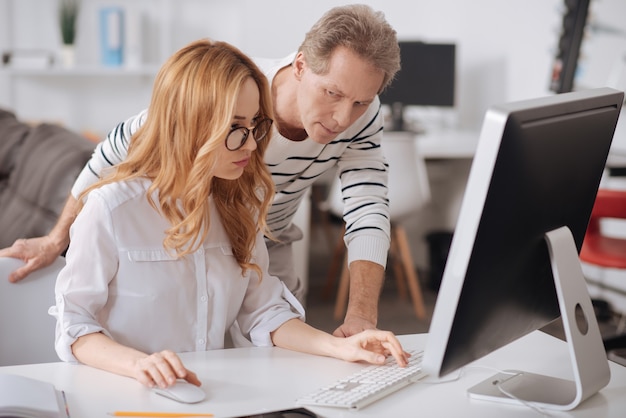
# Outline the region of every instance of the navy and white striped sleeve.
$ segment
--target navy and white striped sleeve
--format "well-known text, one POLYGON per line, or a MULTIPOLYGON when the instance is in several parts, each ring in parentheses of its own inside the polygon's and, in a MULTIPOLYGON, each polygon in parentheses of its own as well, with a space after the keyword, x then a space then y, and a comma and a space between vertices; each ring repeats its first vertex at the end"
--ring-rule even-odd
POLYGON ((346 224, 345 240, 348 248, 348 261, 361 260, 372 261, 385 267, 390 243, 390 222, 388 194, 388 165, 381 148, 381 143, 383 132, 383 126, 379 103, 373 103, 368 111, 362 118, 361 130, 356 133, 351 142, 338 161, 338 168, 342 186, 342 198, 345 206, 344 211, 344 220, 346 224))
POLYGON ((135 133, 144 122, 148 111, 144 110, 138 114, 117 125, 107 136, 104 140, 97 145, 91 158, 81 172, 73 185, 71 192, 73 197, 77 198, 82 191, 98 180, 104 170, 123 161, 126 157, 131 136, 135 133))

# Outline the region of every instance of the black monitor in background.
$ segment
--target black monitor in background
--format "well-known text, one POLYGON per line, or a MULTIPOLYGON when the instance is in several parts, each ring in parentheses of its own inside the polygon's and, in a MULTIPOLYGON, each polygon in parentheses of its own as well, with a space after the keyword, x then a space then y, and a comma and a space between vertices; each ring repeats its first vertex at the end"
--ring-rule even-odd
POLYGON ((519 371, 505 371, 468 390, 471 397, 516 402, 520 398, 539 407, 567 410, 573 408, 606 385, 610 378, 606 354, 583 276, 578 256, 609 151, 624 95, 617 90, 602 88, 516 102, 490 108, 485 117, 446 264, 433 315, 422 366, 431 376, 440 377, 457 370, 482 357, 561 317, 569 346, 575 382, 519 371), (585 320, 577 323, 576 316, 585 320))
POLYGON ((406 129, 403 116, 405 106, 424 106, 455 107, 455 80, 456 48, 455 44, 429 43, 414 41, 399 41, 401 56, 401 68, 389 87, 380 94, 381 103, 388 105, 392 108, 393 125, 390 130, 400 131, 406 129))

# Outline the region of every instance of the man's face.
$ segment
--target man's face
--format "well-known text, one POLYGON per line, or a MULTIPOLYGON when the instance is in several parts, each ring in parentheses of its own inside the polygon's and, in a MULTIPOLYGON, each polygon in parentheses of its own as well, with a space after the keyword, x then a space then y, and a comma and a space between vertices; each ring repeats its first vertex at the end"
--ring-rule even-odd
POLYGON ((307 64, 303 54, 299 52, 294 62, 293 70, 299 82, 297 98, 297 105, 303 126, 310 138, 319 143, 326 144, 336 138, 338 134, 345 130, 361 116, 363 115, 376 96, 382 85, 384 74, 350 50, 344 47, 338 47, 331 56, 327 74, 315 74, 307 64))

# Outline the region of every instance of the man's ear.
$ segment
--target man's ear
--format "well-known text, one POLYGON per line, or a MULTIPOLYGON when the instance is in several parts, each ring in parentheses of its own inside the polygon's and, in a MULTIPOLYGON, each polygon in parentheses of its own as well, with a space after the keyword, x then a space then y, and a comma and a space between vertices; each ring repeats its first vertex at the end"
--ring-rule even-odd
POLYGON ((302 74, 306 66, 306 63, 303 52, 298 52, 292 63, 292 69, 293 73, 297 80, 301 80, 302 74))

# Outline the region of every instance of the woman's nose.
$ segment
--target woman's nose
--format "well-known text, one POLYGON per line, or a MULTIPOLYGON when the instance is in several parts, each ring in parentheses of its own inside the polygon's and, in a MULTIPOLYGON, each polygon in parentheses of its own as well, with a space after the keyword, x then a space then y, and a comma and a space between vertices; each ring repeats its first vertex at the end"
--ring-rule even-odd
POLYGON ((253 130, 252 132, 251 130, 242 148, 248 149, 248 150, 252 151, 256 150, 257 146, 256 138, 254 138, 253 130))

